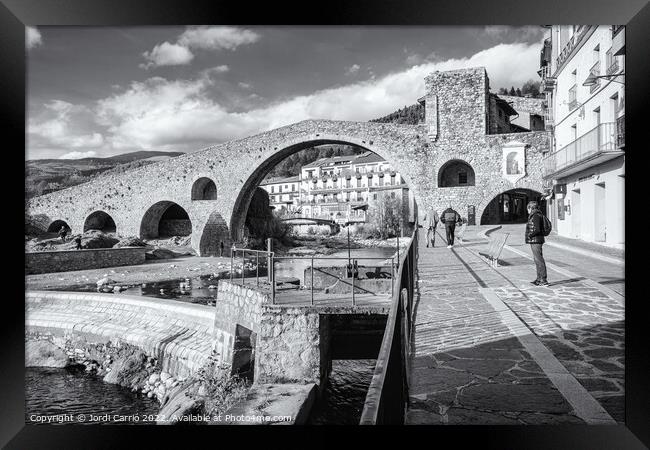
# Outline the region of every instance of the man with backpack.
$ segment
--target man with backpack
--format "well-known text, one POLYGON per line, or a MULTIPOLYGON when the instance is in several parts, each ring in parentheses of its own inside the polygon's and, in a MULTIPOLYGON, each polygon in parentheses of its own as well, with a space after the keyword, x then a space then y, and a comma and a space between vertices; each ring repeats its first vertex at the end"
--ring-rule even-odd
POLYGON ((439 221, 439 217, 435 209, 431 208, 425 215, 424 220, 427 227, 426 242, 426 247, 429 247, 429 243, 433 247, 435 247, 436 229, 439 221))
POLYGON ((456 223, 460 223, 462 220, 460 215, 450 207, 443 211, 440 221, 445 225, 447 244, 448 242, 447 248, 452 248, 454 244, 454 236, 456 223))
POLYGON ((542 250, 542 247, 545 241, 544 237, 549 235, 552 228, 550 220, 542 214, 536 201, 532 201, 528 203, 527 208, 529 214, 525 234, 525 242, 530 245, 536 267, 537 278, 530 283, 539 286, 545 286, 549 285, 547 278, 547 272, 542 250))

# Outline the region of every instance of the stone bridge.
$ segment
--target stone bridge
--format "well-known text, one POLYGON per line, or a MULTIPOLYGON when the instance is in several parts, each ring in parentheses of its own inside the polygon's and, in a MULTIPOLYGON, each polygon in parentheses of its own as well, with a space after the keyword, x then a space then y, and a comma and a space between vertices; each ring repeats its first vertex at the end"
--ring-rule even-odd
POLYGON ((488 78, 484 67, 453 71, 435 72, 426 78, 426 121, 418 125, 408 125, 326 120, 307 120, 127 171, 31 199, 27 205, 27 213, 44 229, 57 230, 64 221, 75 233, 92 228, 115 230, 120 234, 150 238, 180 230, 191 235, 191 245, 201 256, 218 254, 219 241, 224 241, 226 247, 242 237, 248 207, 256 187, 276 164, 291 154, 306 148, 323 144, 352 144, 376 153, 391 163, 406 181, 420 210, 420 219, 431 206, 439 210, 451 205, 465 217, 468 206, 473 205, 478 219, 491 200, 500 193, 517 188, 525 188, 542 193, 542 153, 548 150, 548 132, 489 134, 495 118, 491 107, 488 78), (525 148, 525 169, 515 176, 505 175, 504 148, 525 148), (447 187, 442 181, 444 169, 460 165, 470 168, 470 184, 447 187))

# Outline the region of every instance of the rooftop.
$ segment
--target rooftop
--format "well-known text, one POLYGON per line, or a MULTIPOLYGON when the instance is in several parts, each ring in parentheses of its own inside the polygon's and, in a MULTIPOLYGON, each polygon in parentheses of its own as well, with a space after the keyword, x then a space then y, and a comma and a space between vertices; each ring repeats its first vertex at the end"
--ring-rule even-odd
POLYGON ((362 154, 356 155, 338 156, 326 158, 322 158, 302 167, 304 168, 312 168, 335 165, 348 164, 365 164, 386 161, 382 157, 372 152, 368 151, 362 154))
POLYGON ((292 183, 299 182, 301 178, 297 175, 295 176, 282 178, 282 177, 271 178, 263 181, 259 186, 274 184, 292 183))

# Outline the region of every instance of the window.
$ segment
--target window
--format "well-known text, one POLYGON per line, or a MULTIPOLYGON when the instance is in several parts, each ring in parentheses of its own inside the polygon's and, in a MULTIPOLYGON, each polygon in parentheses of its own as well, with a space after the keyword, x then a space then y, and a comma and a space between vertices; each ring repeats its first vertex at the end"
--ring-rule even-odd
POLYGON ((274 186, 271 186, 271 193, 274 193, 274 186))
POLYGON ((373 200, 377 200, 377 193, 374 193, 373 196, 373 200))
POLYGON ((619 96, 618 93, 616 93, 610 97, 611 109, 613 112, 613 120, 611 121, 615 121, 618 115, 620 108, 619 100, 619 96))
POLYGON ((294 184, 290 185, 292 186, 292 192, 295 192, 296 190, 296 185, 294 184))
POLYGON ((279 186, 279 191, 277 191, 281 193, 282 191, 282 185, 279 186))
POLYGON ((391 185, 395 185, 395 181, 396 179, 395 174, 393 174, 391 175, 391 179, 390 183, 391 185))

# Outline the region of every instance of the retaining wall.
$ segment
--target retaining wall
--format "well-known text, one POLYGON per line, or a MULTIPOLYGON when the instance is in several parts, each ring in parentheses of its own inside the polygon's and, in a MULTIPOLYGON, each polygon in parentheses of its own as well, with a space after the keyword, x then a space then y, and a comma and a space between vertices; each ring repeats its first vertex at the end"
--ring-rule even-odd
POLYGON ((29 291, 25 295, 26 337, 48 338, 55 342, 63 342, 70 338, 81 339, 91 343, 103 343, 121 341, 139 347, 148 354, 157 357, 162 364, 162 370, 174 376, 188 377, 205 363, 213 348, 214 307, 185 303, 177 301, 113 294, 29 291))
POLYGON ((97 268, 133 265, 141 264, 145 262, 145 247, 122 247, 120 248, 96 249, 91 249, 56 251, 34 252, 25 253, 25 274, 34 274, 80 270, 97 268))

